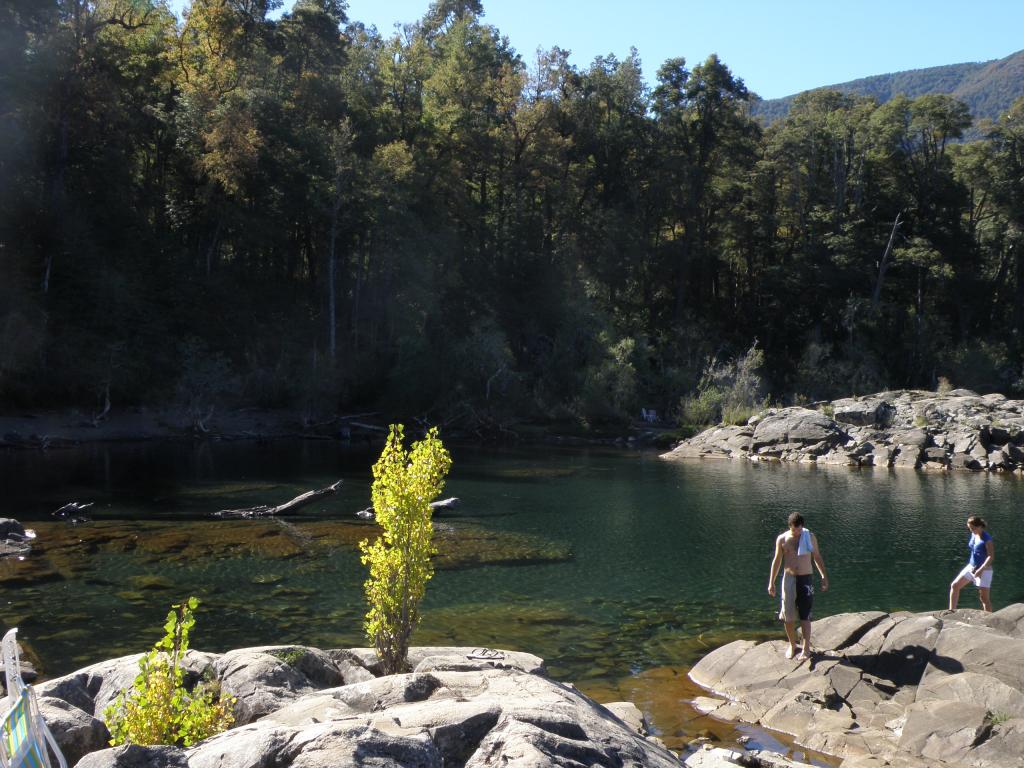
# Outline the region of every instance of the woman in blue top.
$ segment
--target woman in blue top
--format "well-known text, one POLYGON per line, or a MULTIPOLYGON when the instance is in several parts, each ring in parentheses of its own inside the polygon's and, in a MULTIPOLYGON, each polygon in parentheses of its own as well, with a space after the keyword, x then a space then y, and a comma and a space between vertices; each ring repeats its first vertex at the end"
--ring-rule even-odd
POLYGON ((972 516, 966 521, 971 534, 968 543, 970 554, 970 560, 950 585, 949 600, 949 610, 956 610, 961 589, 973 581, 978 590, 983 611, 992 612, 990 593, 993 572, 994 550, 993 537, 987 532, 985 520, 978 516, 972 516))

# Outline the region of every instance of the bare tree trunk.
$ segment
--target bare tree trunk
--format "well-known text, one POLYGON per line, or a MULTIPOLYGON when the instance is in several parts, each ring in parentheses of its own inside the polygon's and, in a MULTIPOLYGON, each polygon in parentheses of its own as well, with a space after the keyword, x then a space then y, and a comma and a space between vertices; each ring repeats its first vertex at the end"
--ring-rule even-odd
POLYGON ((876 309, 879 303, 885 275, 888 267, 890 255, 894 245, 896 235, 901 222, 902 211, 896 215, 888 242, 879 265, 879 270, 874 289, 872 299, 872 307, 876 309))
POLYGON ((336 363, 336 353, 337 349, 336 336, 337 319, 336 314, 336 246, 339 214, 342 200, 341 189, 341 175, 340 169, 335 179, 335 197, 332 208, 329 241, 327 271, 328 293, 328 344, 329 354, 332 366, 336 363))

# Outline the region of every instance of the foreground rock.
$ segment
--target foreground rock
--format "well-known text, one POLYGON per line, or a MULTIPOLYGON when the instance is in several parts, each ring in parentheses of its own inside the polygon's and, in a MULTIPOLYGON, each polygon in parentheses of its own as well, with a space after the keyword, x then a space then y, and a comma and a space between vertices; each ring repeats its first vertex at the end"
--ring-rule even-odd
POLYGON ((679 759, 655 740, 644 736, 640 712, 621 703, 613 707, 623 718, 566 685, 546 678, 542 660, 526 653, 505 652, 504 658, 491 661, 470 660, 467 648, 414 648, 410 654, 413 673, 378 677, 375 654, 369 649, 331 650, 287 646, 240 649, 219 655, 189 652, 186 665, 193 680, 212 674, 227 693, 237 697, 235 728, 190 748, 162 747, 106 748, 109 735, 101 715, 121 687, 129 685, 137 673, 138 655, 104 662, 37 686, 43 713, 70 762, 84 768, 136 767, 157 768, 307 768, 319 766, 464 766, 470 768, 497 766, 679 766, 679 759))
POLYGON ((902 390, 820 404, 815 408, 794 407, 768 410, 750 419, 747 425, 713 427, 680 444, 662 458, 742 458, 757 461, 782 461, 853 466, 902 467, 941 470, 1024 471, 1024 400, 1011 400, 1000 394, 979 395, 967 390, 953 390, 944 394, 920 391, 902 390))
POLYGON ((842 768, 1024 768, 1024 604, 1015 604, 990 615, 971 610, 923 614, 870 612, 838 615, 815 622, 812 633, 818 652, 810 663, 785 659, 785 641, 764 642, 736 641, 711 652, 691 670, 690 678, 716 695, 697 700, 698 709, 725 719, 756 724, 791 734, 805 747, 844 758, 842 768))

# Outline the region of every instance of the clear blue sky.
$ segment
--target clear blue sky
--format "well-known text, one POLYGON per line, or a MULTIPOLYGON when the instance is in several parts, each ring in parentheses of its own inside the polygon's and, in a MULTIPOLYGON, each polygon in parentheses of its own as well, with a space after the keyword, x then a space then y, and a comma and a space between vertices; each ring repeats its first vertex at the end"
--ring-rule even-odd
MULTIPOLYGON (((766 98, 780 97, 808 89, 887 72, 1001 58, 1024 48, 1024 0, 735 0, 720 2, 704 0, 484 0, 485 22, 497 27, 528 62, 536 49, 557 45, 572 52, 572 63, 583 68, 596 56, 611 53, 623 59, 634 45, 638 50, 648 82, 653 81, 658 67, 669 57, 683 56, 691 67, 715 52, 753 91, 766 98)), ((396 22, 408 23, 423 16, 431 0, 349 0, 349 18, 377 27, 382 34, 390 34, 396 22)), ((189 0, 170 0, 170 6, 178 12, 189 0)), ((284 0, 286 11, 293 0, 284 0)))

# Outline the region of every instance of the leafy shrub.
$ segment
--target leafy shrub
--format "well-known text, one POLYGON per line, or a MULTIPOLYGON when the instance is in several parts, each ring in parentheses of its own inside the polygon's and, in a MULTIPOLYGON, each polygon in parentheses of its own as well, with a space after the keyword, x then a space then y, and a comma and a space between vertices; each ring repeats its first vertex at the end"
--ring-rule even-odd
POLYGON ((584 368, 580 395, 574 403, 572 409, 579 420, 589 425, 597 423, 627 423, 630 414, 637 410, 637 371, 634 363, 636 340, 626 336, 614 342, 610 333, 602 332, 598 336, 594 359, 584 368))
POLYGON ((698 392, 696 396, 684 396, 680 403, 680 417, 679 421, 681 425, 705 425, 719 422, 721 418, 723 405, 725 398, 724 394, 717 388, 713 386, 706 386, 698 392))
POLYGON ((685 396, 680 403, 680 424, 704 425, 723 422, 731 424, 745 423, 753 415, 766 407, 767 400, 763 395, 763 386, 760 372, 764 365, 764 352, 757 348, 756 340, 746 353, 734 360, 719 364, 713 357, 706 367, 695 396, 685 396))
POLYGON ((938 394, 946 394, 951 391, 953 387, 949 379, 944 376, 939 376, 936 390, 938 394))
POLYGON ((394 674, 405 670, 410 637, 419 621, 419 605, 424 595, 427 581, 434 575, 431 557, 434 553, 430 503, 442 490, 452 460, 439 438, 437 427, 429 430, 424 440, 414 443, 409 453, 403 447, 404 429, 402 425, 392 425, 385 447, 373 468, 372 504, 384 534, 372 544, 367 540, 361 541, 362 563, 370 567, 370 575, 364 586, 369 608, 366 618, 366 632, 379 657, 385 674, 394 674))
POLYGON ((750 405, 738 403, 725 405, 722 410, 722 422, 726 424, 735 425, 745 425, 751 417, 763 410, 765 404, 750 405))
POLYGON ((170 744, 190 746, 229 727, 233 721, 232 707, 236 699, 220 695, 211 682, 201 683, 191 693, 185 690, 181 662, 188 648, 189 633, 195 623, 193 612, 200 602, 194 596, 181 604, 172 606, 164 626, 166 635, 139 662, 140 672, 130 690, 122 690, 111 705, 104 710, 104 718, 112 736, 110 745, 131 744, 143 745, 170 744))

